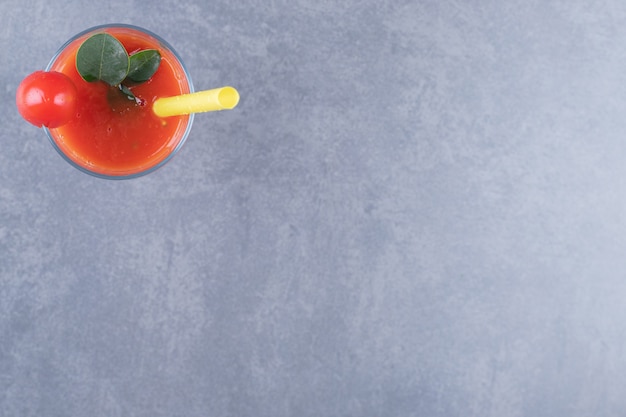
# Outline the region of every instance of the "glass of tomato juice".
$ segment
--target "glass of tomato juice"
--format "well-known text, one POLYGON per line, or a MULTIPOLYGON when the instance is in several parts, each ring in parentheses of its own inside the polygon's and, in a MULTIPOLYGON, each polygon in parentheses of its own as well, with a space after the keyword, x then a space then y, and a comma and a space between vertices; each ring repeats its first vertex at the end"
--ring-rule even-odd
POLYGON ((152 105, 157 98, 192 93, 194 89, 190 76, 178 54, 165 40, 150 31, 136 26, 124 24, 109 24, 90 28, 74 36, 61 47, 47 66, 46 71, 57 71, 65 74, 73 81, 77 89, 77 104, 75 116, 65 125, 55 128, 43 127, 53 147, 72 165, 82 171, 100 178, 115 179, 135 178, 151 172, 162 166, 174 156, 182 146, 189 134, 193 119, 193 114, 160 118, 152 110, 152 105), (75 61, 77 52, 82 42, 92 34, 106 32, 119 40, 129 54, 146 49, 157 49, 161 55, 161 62, 156 72, 149 81, 133 87, 132 92, 138 98, 137 102, 132 101, 116 90, 102 82, 85 82, 76 69, 75 61))

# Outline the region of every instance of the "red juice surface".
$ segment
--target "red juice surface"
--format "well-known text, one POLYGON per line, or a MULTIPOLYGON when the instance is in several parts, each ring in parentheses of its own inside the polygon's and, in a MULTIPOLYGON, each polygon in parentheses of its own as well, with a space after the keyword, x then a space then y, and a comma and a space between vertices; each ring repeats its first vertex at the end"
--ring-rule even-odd
POLYGON ((77 105, 75 118, 65 125, 50 131, 55 143, 66 156, 85 169, 102 175, 119 176, 132 175, 152 168, 167 158, 183 138, 190 116, 180 116, 160 118, 153 113, 152 105, 157 98, 179 95, 190 92, 183 68, 174 55, 157 40, 149 35, 131 28, 121 28, 109 27, 87 34, 75 40, 60 53, 50 69, 64 73, 72 79, 78 90, 77 105), (99 81, 90 83, 83 80, 76 70, 75 61, 77 50, 85 39, 97 32, 106 32, 116 37, 124 46, 129 54, 146 49, 157 49, 161 54, 161 65, 149 81, 129 88, 143 104, 139 105, 124 96, 120 91, 99 81))

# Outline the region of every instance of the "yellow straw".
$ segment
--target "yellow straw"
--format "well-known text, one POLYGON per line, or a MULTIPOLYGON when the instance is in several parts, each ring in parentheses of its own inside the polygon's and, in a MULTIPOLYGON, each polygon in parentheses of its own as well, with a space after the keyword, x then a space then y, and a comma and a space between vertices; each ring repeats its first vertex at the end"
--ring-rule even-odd
POLYGON ((156 115, 160 117, 164 117, 194 113, 232 109, 239 103, 239 95, 236 89, 229 86, 225 87, 176 96, 160 98, 155 101, 153 105, 153 110, 156 115))

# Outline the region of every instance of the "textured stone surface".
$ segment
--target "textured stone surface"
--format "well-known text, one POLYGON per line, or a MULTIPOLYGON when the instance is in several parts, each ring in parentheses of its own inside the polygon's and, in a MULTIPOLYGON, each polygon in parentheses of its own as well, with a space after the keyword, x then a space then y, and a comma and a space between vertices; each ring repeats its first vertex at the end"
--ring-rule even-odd
POLYGON ((213 416, 428 416, 432 417, 623 416, 626 409, 626 256, 626 25, 626 4, 622 1, 389 1, 165 1, 150 3, 112 0, 93 11, 94 3, 77 1, 5 0, 0 4, 1 109, 3 129, 0 157, 0 416, 208 417, 213 416), (15 88, 24 75, 43 66, 66 39, 85 28, 114 21, 136 24, 159 33, 182 54, 198 89, 234 84, 243 97, 236 111, 198 116, 186 146, 167 166, 146 177, 121 183, 96 179, 74 170, 55 153, 42 132, 20 120, 14 105, 15 88))

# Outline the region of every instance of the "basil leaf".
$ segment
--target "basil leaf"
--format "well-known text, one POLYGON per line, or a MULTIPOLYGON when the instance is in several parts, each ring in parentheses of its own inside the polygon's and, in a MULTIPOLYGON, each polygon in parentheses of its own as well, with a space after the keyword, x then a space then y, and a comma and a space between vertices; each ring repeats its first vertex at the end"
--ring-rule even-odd
POLYGON ((76 57, 76 68, 83 79, 88 82, 92 82, 100 80, 112 86, 118 86, 126 77, 129 70, 129 57, 124 47, 117 39, 110 35, 105 33, 100 33, 92 36, 83 42, 78 51, 76 57))
POLYGON ((130 89, 122 84, 121 83, 118 87, 121 92, 130 100, 135 101, 137 100, 135 95, 134 95, 130 89))
POLYGON ((154 49, 147 49, 130 55, 129 59, 130 63, 129 70, 127 77, 130 81, 137 83, 141 83, 150 79, 158 69, 161 58, 159 51, 154 49))

